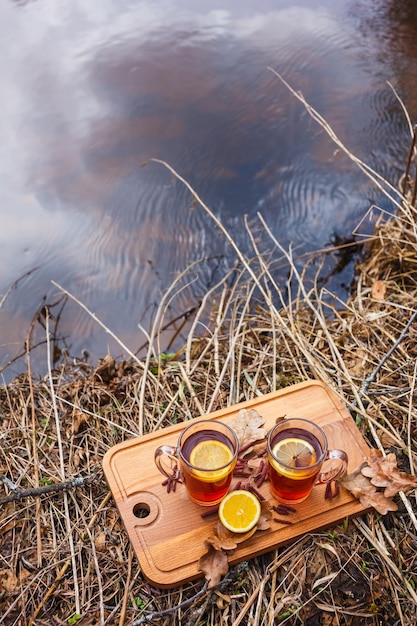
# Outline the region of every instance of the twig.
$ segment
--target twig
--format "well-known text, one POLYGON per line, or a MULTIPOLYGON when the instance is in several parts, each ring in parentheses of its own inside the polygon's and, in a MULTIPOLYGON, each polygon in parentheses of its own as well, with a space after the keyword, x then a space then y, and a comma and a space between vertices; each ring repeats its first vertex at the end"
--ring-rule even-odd
MULTIPOLYGON (((179 610, 187 607, 206 594, 218 590, 220 590, 230 582, 233 576, 233 569, 226 574, 226 575, 221 582, 216 585, 209 587, 209 581, 206 581, 202 589, 190 598, 187 599, 175 606, 143 616, 140 619, 133 622, 131 626, 138 626, 149 621, 169 615, 179 610)), ((242 564, 236 566, 235 571, 238 573, 242 564)))
POLYGON ((360 390, 360 394, 365 395, 367 394, 367 390, 369 385, 375 380, 376 376, 382 367, 401 342, 405 337, 411 325, 417 317, 417 308, 411 316, 403 330, 398 338, 392 346, 379 362, 371 373, 364 381, 360 390))
POLYGON ((251 594, 235 620, 233 621, 232 626, 239 626, 245 616, 247 612, 250 608, 254 601, 258 597, 261 586, 263 588, 268 581, 272 573, 268 572, 264 577, 260 584, 255 588, 251 594))
POLYGON ((145 623, 155 619, 159 619, 165 616, 169 615, 187 607, 203 596, 214 587, 209 589, 208 586, 209 582, 206 581, 202 589, 190 598, 187 599, 175 606, 173 606, 163 610, 154 612, 140 618, 140 619, 133 622, 132 626, 138 626, 145 623))
POLYGON ((400 388, 383 389, 377 390, 367 391, 367 395, 370 396, 377 396, 384 395, 388 396, 392 394, 405 394, 410 392, 410 387, 402 387, 400 388))
POLYGON ((176 491, 176 487, 177 483, 182 483, 181 476, 179 470, 176 470, 174 475, 171 476, 166 479, 162 482, 162 486, 165 486, 168 494, 176 491))
POLYGON ((263 460, 261 460, 259 468, 258 473, 255 477, 255 483, 257 488, 261 487, 261 485, 269 479, 269 473, 268 464, 263 460))
MULTIPOLYGON (((69 481, 65 481, 51 485, 47 485, 24 489, 20 489, 14 486, 10 495, 1 499, 0 500, 0 506, 10 502, 22 500, 27 497, 37 497, 42 495, 67 491, 89 483, 95 479, 95 475, 91 475, 83 477, 77 477, 69 481)), ((0 476, 0 480, 10 488, 9 484, 14 485, 6 477, 0 476)))
POLYGON ((171 492, 175 492, 177 483, 182 483, 182 474, 178 467, 176 462, 172 468, 172 475, 168 476, 162 483, 162 486, 166 487, 166 490, 168 494, 171 492))
POLYGON ((0 475, 0 480, 6 487, 12 491, 18 490, 18 487, 9 479, 5 476, 4 475, 0 475))
POLYGON ((414 365, 414 369, 410 392, 409 397, 408 412, 407 427, 407 440, 408 456, 410 465, 411 473, 415 474, 414 464, 412 451, 412 447, 414 424, 413 413, 415 392, 417 376, 417 360, 414 365))
POLYGON ((0 300, 0 310, 10 294, 13 290, 14 289, 16 289, 20 281, 29 276, 34 272, 38 270, 40 266, 37 266, 25 273, 12 283, 7 290, 7 291, 2 297, 0 300))
POLYGON ((377 551, 382 560, 386 563, 392 575, 396 576, 401 586, 405 587, 414 604, 417 604, 417 595, 412 585, 412 584, 391 558, 385 546, 381 544, 381 541, 375 536, 375 532, 368 527, 365 521, 359 518, 354 518, 353 522, 369 542, 377 551))
POLYGON ((239 477, 248 478, 252 476, 252 472, 244 469, 242 466, 236 466, 235 470, 233 471, 233 475, 237 477, 239 477))
MULTIPOLYGON (((401 107, 405 116, 410 133, 410 137, 413 139, 414 136, 414 145, 417 138, 417 126, 415 126, 413 130, 413 125, 411 120, 410 115, 403 101, 399 95, 397 91, 391 82, 387 79, 387 83, 393 92, 401 107)), ((402 194, 405 196, 405 193, 402 194)))

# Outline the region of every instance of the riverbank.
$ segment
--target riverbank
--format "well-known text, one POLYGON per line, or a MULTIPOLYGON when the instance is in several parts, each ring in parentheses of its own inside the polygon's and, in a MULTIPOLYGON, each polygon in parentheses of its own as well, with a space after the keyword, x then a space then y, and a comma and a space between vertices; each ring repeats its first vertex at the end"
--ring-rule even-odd
MULTIPOLYGON (((102 472, 103 455, 116 443, 309 379, 317 379, 331 387, 347 408, 370 447, 395 453, 400 470, 413 473, 417 461, 416 392, 417 323, 415 319, 417 299, 417 254, 416 185, 413 152, 395 216, 378 222, 361 264, 357 267, 355 291, 347 303, 338 302, 315 280, 307 287, 297 264, 270 234, 277 256, 286 258, 291 273, 285 292, 274 283, 273 263, 259 251, 253 234, 254 257, 248 260, 236 249, 239 264, 230 279, 215 286, 195 314, 187 342, 177 354, 163 354, 160 341, 165 301, 161 303, 146 358, 117 362, 108 354, 97 366, 70 360, 37 381, 31 374, 30 352, 27 372, 1 388, 0 508, 0 622, 6 624, 140 624, 153 615, 153 624, 254 624, 414 624, 417 620, 417 594, 415 493, 401 494, 394 498, 399 510, 382 515, 374 511, 322 531, 312 532, 285 547, 231 568, 220 588, 210 592, 201 579, 172 590, 156 590, 143 578, 102 472), (202 319, 208 302, 213 314, 208 326, 202 319)), ((50 320, 46 309, 44 319, 48 344, 50 320)), ((233 247, 233 237, 224 233, 233 247)))

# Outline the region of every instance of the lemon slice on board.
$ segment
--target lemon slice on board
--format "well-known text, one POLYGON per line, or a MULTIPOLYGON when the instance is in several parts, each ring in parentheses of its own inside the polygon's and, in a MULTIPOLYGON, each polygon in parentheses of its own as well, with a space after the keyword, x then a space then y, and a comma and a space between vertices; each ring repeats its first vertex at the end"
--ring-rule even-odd
POLYGON ((261 513, 261 505, 257 497, 249 491, 243 490, 235 490, 228 493, 223 499, 220 504, 218 513, 220 521, 229 530, 236 533, 244 533, 250 531, 257 523, 261 513))
POLYGON ((297 468, 308 467, 312 465, 316 462, 316 452, 314 447, 307 441, 300 438, 292 437, 280 440, 273 448, 273 454, 279 462, 289 467, 297 468))

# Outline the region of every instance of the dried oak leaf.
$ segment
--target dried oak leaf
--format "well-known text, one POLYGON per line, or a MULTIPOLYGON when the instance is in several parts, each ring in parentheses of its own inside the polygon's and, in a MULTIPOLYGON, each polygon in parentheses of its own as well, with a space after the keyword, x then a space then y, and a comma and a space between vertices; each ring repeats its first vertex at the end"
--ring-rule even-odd
POLYGON ((104 531, 103 531, 101 532, 100 532, 96 538, 95 537, 94 543, 96 550, 100 552, 104 552, 106 549, 106 535, 104 531))
POLYGON ((0 576, 1 588, 10 593, 11 594, 19 589, 19 582, 18 578, 15 574, 11 569, 2 569, 0 572, 0 576))
MULTIPOLYGON (((249 458, 246 462, 247 467, 251 469, 252 470, 259 470, 262 461, 260 458, 256 457, 254 458, 249 458)), ((255 448, 252 448, 248 450, 250 451, 254 449, 255 448)))
POLYGON ((386 515, 390 511, 397 511, 399 506, 390 499, 386 497, 383 492, 376 491, 368 497, 366 495, 362 496, 361 501, 364 506, 367 507, 371 506, 378 512, 382 515, 386 515))
POLYGON ((378 491, 376 486, 371 483, 370 479, 363 474, 363 469, 368 466, 366 461, 361 464, 352 472, 339 479, 339 483, 346 489, 351 492, 353 496, 360 500, 361 504, 366 508, 371 507, 375 508, 380 514, 384 515, 389 511, 396 511, 398 508, 396 504, 386 496, 384 492, 378 491))
POLYGON ((269 521, 272 517, 272 511, 268 502, 265 500, 261 502, 261 514, 256 526, 256 530, 267 530, 271 528, 269 521))
POLYGON ((408 492, 410 489, 417 488, 417 477, 400 471, 397 466, 397 460, 394 453, 390 453, 384 457, 380 450, 374 449, 370 451, 370 456, 367 466, 363 467, 362 474, 368 478, 374 486, 384 488, 384 495, 388 498, 392 497, 401 491, 408 492))
POLYGON ((217 550, 232 550, 236 548, 237 544, 233 537, 233 533, 231 533, 218 521, 212 534, 207 538, 206 543, 210 544, 217 550), (220 526, 222 528, 217 528, 220 526))
POLYGON ((235 419, 231 421, 230 425, 236 432, 239 442, 239 447, 242 447, 252 442, 258 441, 265 438, 267 433, 266 429, 262 427, 265 423, 265 419, 261 417, 255 409, 241 409, 235 419))
POLYGON ((212 545, 215 549, 228 551, 236 549, 239 543, 241 543, 252 536, 257 530, 257 526, 245 533, 234 533, 230 531, 218 520, 213 530, 213 534, 208 537, 207 542, 212 545))
POLYGON ((0 569, 0 597, 3 590, 11 594, 18 591, 22 586, 22 582, 30 575, 28 570, 21 568, 19 572, 18 577, 12 569, 0 569))
POLYGON ((227 555, 223 550, 218 550, 211 544, 206 541, 204 544, 208 551, 200 557, 198 564, 198 569, 204 573, 206 580, 210 582, 210 586, 217 585, 221 580, 222 576, 227 574, 229 568, 227 555))
POLYGON ((218 520, 211 535, 205 540, 203 544, 207 551, 200 558, 198 564, 198 569, 204 573, 206 580, 210 581, 211 586, 218 584, 223 576, 228 572, 228 553, 236 549, 238 545, 248 539, 258 530, 266 530, 270 528, 268 521, 272 514, 266 502, 261 502, 261 516, 256 526, 246 533, 233 533, 223 526, 220 520, 218 520))
POLYGON ((387 289, 387 287, 384 281, 380 280, 376 280, 373 284, 371 290, 371 297, 377 300, 383 301, 385 297, 387 289))

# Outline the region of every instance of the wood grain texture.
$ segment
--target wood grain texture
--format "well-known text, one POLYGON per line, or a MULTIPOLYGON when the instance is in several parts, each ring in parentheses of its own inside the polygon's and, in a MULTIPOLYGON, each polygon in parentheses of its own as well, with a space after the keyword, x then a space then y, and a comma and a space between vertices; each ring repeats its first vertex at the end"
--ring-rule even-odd
MULTIPOLYGON (((154 465, 154 451, 161 444, 175 445, 185 424, 178 424, 141 437, 131 439, 109 449, 103 460, 104 473, 145 577, 157 587, 170 588, 202 576, 198 569, 198 560, 204 552, 203 541, 210 533, 217 519, 215 515, 205 519, 201 518, 202 507, 188 500, 184 485, 178 485, 175 493, 168 494, 162 485, 163 477, 154 465), (134 514, 140 509, 150 513, 142 519, 134 514)), ((265 425, 268 430, 274 425, 277 417, 305 417, 319 424, 326 431, 330 448, 343 448, 349 456, 348 472, 352 470, 368 456, 368 448, 347 410, 331 390, 317 380, 304 382, 200 417, 228 422, 243 408, 255 408, 266 421, 265 425)), ((307 532, 332 526, 345 518, 363 513, 366 509, 344 489, 336 499, 330 501, 324 499, 325 486, 314 486, 312 495, 303 503, 296 506, 297 512, 292 518, 294 524, 282 526, 272 522, 273 527, 267 531, 258 531, 248 540, 240 545, 228 561, 233 564, 264 553, 294 540, 307 532)), ((259 489, 271 503, 276 503, 270 494, 267 482, 259 489)))

